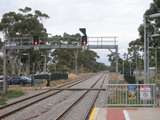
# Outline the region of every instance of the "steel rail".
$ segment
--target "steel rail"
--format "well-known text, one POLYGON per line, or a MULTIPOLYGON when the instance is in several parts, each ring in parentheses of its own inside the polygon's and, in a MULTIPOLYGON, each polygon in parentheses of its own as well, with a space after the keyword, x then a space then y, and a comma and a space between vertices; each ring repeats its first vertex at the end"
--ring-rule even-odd
MULTIPOLYGON (((52 89, 45 91, 41 93, 28 97, 12 103, 1 107, 0 110, 0 119, 4 118, 19 111, 28 107, 31 106, 31 105, 39 102, 50 97, 59 93, 63 91, 63 90, 54 91, 54 90, 52 91, 52 89), (35 98, 48 93, 50 92, 53 92, 49 94, 43 97, 36 100, 35 100, 32 101, 27 104, 26 104, 15 109, 7 112, 3 113, 4 110, 17 104, 17 105, 22 103, 23 102, 28 100, 32 100, 33 98, 36 99, 35 98)), ((77 80, 79 81, 70 82, 64 85, 58 87, 61 87, 69 85, 68 87, 70 88, 71 87, 80 83, 88 80, 88 78, 85 80, 77 80)))
POLYGON ((52 90, 58 90, 71 91, 84 91, 88 90, 93 91, 105 91, 107 89, 101 88, 55 88, 52 90))
MULTIPOLYGON (((84 120, 88 120, 89 118, 89 116, 92 111, 94 107, 98 97, 101 91, 98 91, 98 92, 95 97, 92 103, 90 108, 88 110, 88 112, 87 112, 85 117, 84 120)), ((101 89, 103 87, 104 81, 105 80, 104 78, 100 87, 101 89)))
MULTIPOLYGON (((55 120, 59 120, 63 119, 64 116, 76 105, 87 95, 88 92, 89 94, 90 90, 87 90, 87 91, 83 93, 80 97, 69 106, 62 114, 58 116, 55 120)), ((98 80, 89 88, 93 88, 99 81, 101 79, 104 77, 104 73, 102 77, 101 75, 99 79, 98 77, 98 80)))

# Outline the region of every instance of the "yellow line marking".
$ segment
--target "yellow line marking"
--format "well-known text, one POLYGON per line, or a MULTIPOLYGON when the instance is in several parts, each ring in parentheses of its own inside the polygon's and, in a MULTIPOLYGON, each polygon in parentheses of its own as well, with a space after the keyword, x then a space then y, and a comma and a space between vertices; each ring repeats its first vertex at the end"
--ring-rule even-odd
POLYGON ((95 118, 96 109, 95 106, 92 110, 92 111, 89 117, 89 120, 94 120, 95 118))

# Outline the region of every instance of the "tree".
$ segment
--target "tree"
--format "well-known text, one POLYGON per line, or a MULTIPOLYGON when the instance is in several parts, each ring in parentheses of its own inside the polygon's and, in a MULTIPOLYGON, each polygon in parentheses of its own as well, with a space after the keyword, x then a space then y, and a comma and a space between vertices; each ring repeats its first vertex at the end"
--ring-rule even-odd
MULTIPOLYGON (((144 48, 144 26, 145 25, 141 24, 138 29, 139 34, 139 38, 130 42, 129 45, 129 46, 128 50, 130 55, 133 59, 133 62, 135 62, 135 57, 136 59, 135 55, 135 53, 138 58, 138 61, 142 62, 141 63, 141 70, 143 67, 143 61, 142 63, 143 59, 141 58, 143 58, 141 53, 143 52, 144 48)), ((160 32, 159 30, 160 26, 160 18, 151 19, 151 18, 147 21, 148 25, 147 27, 148 35, 155 34, 153 33, 159 34, 160 32), (152 22, 154 19, 154 23, 152 22)), ((152 0, 154 1, 150 4, 150 8, 145 11, 144 14, 145 15, 149 15, 159 12, 160 8, 160 0, 152 0)), ((152 48, 160 47, 160 43, 159 38, 152 38, 154 39, 150 39, 149 46, 152 48)), ((150 54, 149 52, 150 56, 149 54, 150 58, 152 55, 152 60, 150 60, 150 64, 151 66, 155 66, 155 62, 154 62, 156 58, 155 55, 155 49, 150 49, 150 54)), ((158 57, 158 68, 160 68, 160 58, 158 57)), ((160 55, 160 52, 158 52, 158 56, 160 55)))
MULTIPOLYGON (((40 38, 44 37, 47 38, 48 34, 47 35, 47 31, 42 22, 43 19, 46 19, 50 17, 45 13, 40 12, 42 11, 36 10, 33 12, 31 8, 27 7, 23 8, 25 9, 20 8, 19 11, 20 12, 16 12, 12 11, 4 14, 0 22, 0 32, 1 30, 4 34, 5 32, 6 37, 15 37, 28 36, 33 37, 37 36, 40 38)), ((32 58, 30 62, 31 64, 31 68, 28 68, 32 70, 32 71, 36 71, 41 63, 43 61, 39 61, 39 57, 43 54, 48 54, 48 51, 44 50, 36 51, 31 50, 29 51, 24 50, 22 51, 21 51, 17 54, 16 55, 17 51, 12 51, 12 55, 14 55, 14 56, 10 63, 15 63, 13 67, 15 67, 15 64, 18 62, 25 64, 26 64, 23 58, 26 59, 28 59, 23 56, 23 52, 24 53, 30 54, 30 58, 32 58), (19 60, 20 59, 22 60, 19 60)), ((17 70, 20 69, 19 63, 18 66, 17 70)), ((14 71, 13 73, 15 73, 14 71)))
MULTIPOLYGON (((4 73, 3 72, 3 66, 2 62, 3 64, 3 59, 1 55, 0 56, 0 64, 1 62, 0 67, 0 74, 4 73)), ((0 51, 2 49, 3 43, 1 37, 0 40, 0 51)))
POLYGON ((46 30, 43 25, 40 21, 39 19, 45 19, 50 17, 48 15, 37 10, 33 13, 31 13, 32 11, 32 9, 28 7, 23 8, 25 9, 20 8, 19 11, 21 12, 17 12, 17 13, 13 11, 14 12, 9 12, 4 14, 1 20, 0 25, 0 31, 4 32, 7 36, 11 37, 20 36, 28 35, 29 36, 36 36, 34 35, 43 36, 47 36, 46 30))
MULTIPOLYGON (((56 70, 60 70, 64 69, 70 71, 74 71, 75 67, 75 52, 78 51, 78 65, 79 71, 84 72, 95 72, 101 70, 105 70, 103 69, 107 67, 103 64, 99 63, 96 61, 99 56, 94 52, 89 50, 83 51, 80 49, 55 49, 52 53, 53 60, 52 61, 54 65, 51 65, 50 70, 52 70, 52 71, 56 69, 56 70)), ((52 44, 59 44, 74 45, 79 44, 80 39, 80 35, 79 34, 71 35, 64 33, 63 36, 53 36, 50 40, 52 44)))

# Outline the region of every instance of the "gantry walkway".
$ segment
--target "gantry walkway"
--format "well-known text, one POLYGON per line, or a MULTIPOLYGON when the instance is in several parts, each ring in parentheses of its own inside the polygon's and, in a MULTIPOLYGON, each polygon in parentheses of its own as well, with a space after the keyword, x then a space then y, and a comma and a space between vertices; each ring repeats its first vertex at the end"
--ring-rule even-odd
MULTIPOLYGON (((66 43, 63 41, 54 41, 44 40, 45 44, 43 44, 33 45, 32 40, 33 42, 33 38, 29 37, 17 37, 13 38, 8 38, 6 41, 6 49, 10 50, 19 49, 25 49, 23 50, 35 48, 42 49, 53 49, 62 48, 71 49, 75 48, 79 49, 82 48, 82 47, 79 42, 69 43, 71 44, 66 43)), ((118 51, 118 47, 116 39, 116 37, 88 37, 88 44, 87 48, 90 49, 114 49, 118 51)))

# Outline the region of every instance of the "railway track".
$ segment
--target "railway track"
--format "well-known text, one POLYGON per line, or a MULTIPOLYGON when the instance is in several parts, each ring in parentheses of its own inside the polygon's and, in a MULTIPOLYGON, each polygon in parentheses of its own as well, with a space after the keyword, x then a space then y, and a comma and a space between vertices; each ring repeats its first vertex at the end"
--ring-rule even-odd
MULTIPOLYGON (((66 108, 64 112, 63 112, 56 118, 53 119, 56 120, 68 120, 68 118, 64 118, 68 115, 67 114, 71 112, 74 107, 76 108, 77 105, 80 104, 80 103, 88 94, 91 90, 89 89, 87 90, 79 97, 67 108, 66 108)), ((92 108, 93 108, 96 101, 100 92, 100 90, 96 89, 99 91, 94 95, 93 99, 92 99, 90 104, 87 110, 87 113, 86 111, 84 118, 83 116, 83 120, 88 120, 89 115, 92 110, 92 108)), ((105 75, 102 76, 90 87, 91 89, 95 87, 96 87, 97 83, 100 82, 101 82, 100 88, 102 88, 104 81, 105 75), (102 83, 101 81, 102 79, 102 83)))
MULTIPOLYGON (((21 99, 12 103, 8 104, 4 106, 0 107, 0 119, 2 119, 21 110, 26 108, 30 106, 43 100, 55 95, 63 91, 63 89, 61 90, 54 90, 54 88, 52 89, 50 89, 34 95, 32 96, 27 97, 23 99, 21 99)), ((57 87, 58 88, 66 87, 69 88, 78 84, 87 80, 88 80, 88 76, 87 79, 83 80, 74 81, 66 83, 57 87)))

